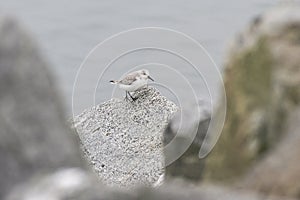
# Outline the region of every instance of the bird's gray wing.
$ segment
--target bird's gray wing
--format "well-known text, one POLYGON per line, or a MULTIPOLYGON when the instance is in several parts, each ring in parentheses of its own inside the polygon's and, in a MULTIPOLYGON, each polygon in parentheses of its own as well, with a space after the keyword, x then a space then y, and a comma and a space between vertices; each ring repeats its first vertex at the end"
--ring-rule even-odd
POLYGON ((131 85, 133 81, 134 82, 135 81, 138 74, 134 72, 135 73, 131 73, 127 75, 121 80, 118 82, 125 85, 131 85))

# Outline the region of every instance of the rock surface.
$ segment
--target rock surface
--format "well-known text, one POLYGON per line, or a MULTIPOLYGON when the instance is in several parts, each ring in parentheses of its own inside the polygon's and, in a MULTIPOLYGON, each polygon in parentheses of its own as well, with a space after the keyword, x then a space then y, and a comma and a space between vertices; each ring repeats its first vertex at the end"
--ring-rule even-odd
POLYGON ((133 95, 139 98, 135 101, 113 99, 85 111, 74 118, 74 125, 80 137, 83 150, 88 161, 104 183, 111 186, 129 187, 141 184, 146 185, 154 184, 164 172, 164 161, 162 149, 163 132, 172 116, 179 109, 176 105, 164 98, 155 88, 149 87, 138 91, 133 95))
POLYGON ((300 163, 299 159, 300 151, 300 136, 299 132, 300 128, 299 121, 300 123, 300 106, 296 110, 291 113, 287 121, 286 127, 284 127, 287 132, 283 139, 278 144, 273 151, 268 154, 265 159, 260 162, 247 174, 242 183, 237 184, 239 188, 245 188, 254 190, 258 191, 267 195, 274 195, 287 196, 292 197, 299 198, 300 190, 300 163))
POLYGON ((205 173, 206 179, 229 182, 244 174, 253 165, 256 160, 260 158, 279 144, 277 143, 289 132, 286 128, 287 120, 295 108, 299 106, 300 98, 300 5, 294 5, 292 6, 280 6, 256 18, 246 31, 240 34, 233 43, 229 60, 227 61, 224 78, 228 104, 227 111, 227 119, 221 137, 212 153, 208 158, 205 173))
MULTIPOLYGON (((14 189, 12 194, 4 200, 26 200, 30 199, 57 200, 96 200, 94 199, 103 200, 141 200, 139 199, 177 200, 187 199, 192 200, 272 200, 282 200, 282 197, 266 196, 242 190, 238 191, 214 186, 205 186, 195 187, 186 182, 176 183, 171 182, 157 188, 140 188, 130 191, 122 191, 118 189, 107 188, 96 182, 88 175, 75 169, 71 169, 67 170, 63 170, 45 177, 39 181, 33 181, 25 185, 25 184, 14 189), (72 179, 70 176, 74 177, 74 181, 72 184, 72 179)), ((283 198, 286 200, 291 200, 293 199, 283 198)))
MULTIPOLYGON (((92 193, 92 188, 95 187, 104 188, 100 183, 94 180, 90 174, 83 170, 79 168, 65 168, 63 169, 58 169, 52 173, 35 176, 27 181, 26 183, 17 185, 7 196, 4 200, 22 200, 20 199, 28 200, 32 199, 47 200, 52 200, 75 199, 89 199, 85 193, 88 189, 92 193)), ((93 192, 97 194, 96 190, 93 192)), ((96 195, 92 194, 90 195, 96 195)))
MULTIPOLYGON (((164 133, 164 144, 166 145, 174 139, 175 144, 172 151, 177 151, 183 146, 193 130, 198 131, 193 139, 191 144, 185 152, 177 159, 172 163, 166 167, 166 179, 173 178, 182 178, 186 179, 190 181, 197 182, 201 181, 204 167, 205 163, 204 160, 199 158, 199 151, 205 137, 210 123, 211 118, 211 114, 210 107, 209 103, 202 100, 198 102, 198 105, 183 106, 187 109, 182 109, 181 112, 177 112, 168 125, 164 133), (194 113, 199 111, 199 117, 194 113)), ((169 155, 165 153, 165 157, 169 155)))
POLYGON ((83 166, 79 151, 77 147, 75 136, 69 130, 65 122, 65 114, 52 78, 45 63, 31 39, 15 20, 10 18, 1 16, 0 19, 0 124, 1 129, 0 134, 0 199, 16 184, 26 180, 34 174, 51 171, 61 167, 74 167, 83 166))

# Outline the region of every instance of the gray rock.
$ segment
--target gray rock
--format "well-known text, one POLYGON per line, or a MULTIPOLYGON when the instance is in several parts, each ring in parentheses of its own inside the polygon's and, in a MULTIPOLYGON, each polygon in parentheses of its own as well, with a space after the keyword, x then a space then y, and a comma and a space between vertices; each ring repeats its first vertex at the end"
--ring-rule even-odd
POLYGON ((64 109, 59 99, 54 82, 47 69, 45 63, 32 40, 16 21, 10 18, 1 16, 0 21, 0 125, 1 129, 0 134, 0 199, 16 184, 21 182, 35 174, 54 170, 61 167, 80 166, 84 166, 80 156, 80 152, 77 147, 75 136, 71 134, 65 123, 65 118, 64 109))
POLYGON ((300 26, 300 4, 291 6, 280 6, 264 13, 257 18, 234 40, 229 58, 224 71, 224 82, 227 98, 227 106, 226 121, 221 136, 213 150, 206 160, 205 177, 209 181, 214 180, 228 182, 236 181, 248 171, 255 162, 257 160, 265 156, 265 154, 277 147, 278 143, 288 132, 285 125, 288 121, 289 116, 300 104, 300 26))
POLYGON ((154 184, 164 172, 164 162, 162 149, 162 145, 163 132, 172 116, 178 109, 176 105, 165 98, 155 88, 149 87, 139 90, 134 95, 139 98, 134 102, 126 100, 113 99, 89 109, 74 118, 74 125, 80 137, 83 150, 88 161, 104 183, 113 186, 127 187, 139 185, 139 184, 148 185, 154 184))
MULTIPOLYGON (((180 112, 176 113, 168 125, 164 133, 164 144, 166 145, 174 139, 175 145, 171 148, 175 148, 171 151, 175 151, 185 145, 191 136, 191 132, 195 130, 197 131, 194 137, 191 144, 185 152, 177 159, 172 163, 166 167, 166 179, 170 178, 179 177, 187 179, 190 181, 196 182, 201 180, 204 167, 204 160, 201 160, 198 155, 200 148, 207 133, 211 118, 211 113, 210 106, 208 102, 202 100, 196 105, 183 106, 187 109, 184 109, 180 112), (199 111, 199 116, 194 114, 199 111)), ((168 156, 167 152, 164 156, 168 156)))
POLYGON ((5 199, 8 200, 19 200, 23 199, 30 200, 28 199, 51 200, 74 199, 83 199, 81 193, 92 189, 96 185, 100 187, 103 186, 98 183, 85 171, 79 168, 65 168, 52 172, 52 173, 35 176, 26 182, 27 183, 17 185, 10 193, 5 199))
POLYGON ((182 106, 182 110, 176 113, 169 123, 164 133, 164 143, 166 144, 170 142, 177 134, 183 137, 190 137, 190 132, 196 129, 197 133, 193 139, 193 142, 200 147, 201 146, 208 129, 211 118, 211 106, 209 102, 204 100, 199 100, 197 104, 195 105, 191 103, 186 103, 182 106), (194 113, 199 111, 198 116, 194 113))
POLYGON ((78 169, 65 169, 43 177, 37 180, 32 180, 26 184, 23 184, 15 188, 9 196, 4 200, 29 200, 33 199, 52 200, 96 200, 94 199, 103 200, 137 200, 142 199, 149 200, 151 199, 166 200, 172 199, 177 200, 187 199, 192 200, 259 200, 269 199, 267 200, 278 200, 289 199, 281 197, 279 198, 272 196, 266 196, 243 190, 237 191, 220 187, 200 185, 201 186, 193 186, 186 182, 172 182, 157 188, 139 188, 129 191, 123 191, 119 189, 108 188, 98 183, 86 173, 78 169))
POLYGON ((299 132, 300 128, 299 121, 300 123, 300 109, 299 107, 291 113, 289 117, 285 128, 287 133, 278 144, 275 149, 271 152, 263 159, 252 169, 248 172, 243 181, 236 185, 240 188, 245 188, 250 189, 261 192, 267 195, 273 195, 288 196, 296 198, 299 198, 300 190, 300 163, 299 159, 300 151, 300 136, 299 132))

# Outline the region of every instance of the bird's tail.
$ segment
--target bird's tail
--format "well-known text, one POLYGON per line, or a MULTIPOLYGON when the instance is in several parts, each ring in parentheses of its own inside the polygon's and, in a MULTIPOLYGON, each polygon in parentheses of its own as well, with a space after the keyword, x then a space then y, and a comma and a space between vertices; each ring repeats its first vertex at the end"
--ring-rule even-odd
POLYGON ((112 84, 116 84, 120 81, 113 80, 108 81, 112 84))

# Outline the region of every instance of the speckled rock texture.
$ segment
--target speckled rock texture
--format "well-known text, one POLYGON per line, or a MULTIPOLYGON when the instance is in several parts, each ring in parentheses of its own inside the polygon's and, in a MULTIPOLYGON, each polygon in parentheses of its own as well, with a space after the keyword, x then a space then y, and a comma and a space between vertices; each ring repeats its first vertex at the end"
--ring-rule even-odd
POLYGON ((227 98, 227 117, 222 134, 212 153, 208 157, 205 170, 205 178, 210 180, 229 182, 237 180, 249 170, 253 166, 255 162, 262 158, 269 152, 274 150, 289 132, 286 125, 289 123, 290 116, 293 111, 300 106, 300 7, 298 3, 293 5, 285 5, 279 6, 257 17, 234 41, 231 47, 230 54, 224 73, 224 79, 227 98))
POLYGON ((88 161, 94 170, 105 184, 113 186, 127 187, 139 185, 150 185, 155 183, 163 173, 164 163, 162 148, 163 146, 162 140, 163 136, 163 132, 172 116, 179 109, 174 103, 168 100, 163 96, 155 88, 149 87, 135 92, 134 97, 138 97, 136 101, 122 99, 112 99, 85 111, 74 118, 74 125, 80 137, 83 151, 88 161))

